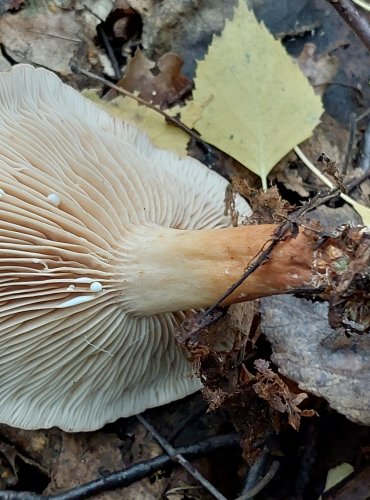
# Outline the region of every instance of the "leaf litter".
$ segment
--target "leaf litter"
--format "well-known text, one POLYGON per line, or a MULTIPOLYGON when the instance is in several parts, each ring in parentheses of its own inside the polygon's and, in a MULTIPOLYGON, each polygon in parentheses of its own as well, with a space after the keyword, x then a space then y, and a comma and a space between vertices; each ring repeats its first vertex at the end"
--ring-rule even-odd
MULTIPOLYGON (((306 402, 307 395, 301 391, 293 384, 280 376, 269 366, 267 361, 262 360, 252 363, 257 353, 259 329, 255 324, 257 303, 251 308, 244 309, 242 305, 235 306, 227 315, 224 321, 212 326, 204 336, 198 338, 196 343, 191 346, 194 357, 198 362, 199 369, 205 378, 205 392, 213 408, 222 407, 228 411, 235 426, 244 437, 244 456, 251 463, 260 453, 254 449, 253 439, 257 436, 262 436, 272 427, 278 433, 284 426, 284 421, 276 417, 276 413, 285 413, 292 426, 298 428, 301 416, 313 416, 314 411, 300 408, 301 404, 306 402), (255 396, 257 392, 266 403, 255 396)), ((283 374, 285 368, 290 379, 298 382, 303 389, 328 399, 333 407, 338 409, 354 420, 366 418, 367 408, 362 408, 353 407, 353 401, 343 401, 342 386, 345 393, 351 395, 356 391, 362 391, 361 387, 354 385, 345 386, 346 380, 342 379, 340 364, 352 359, 357 363, 361 362, 352 355, 354 351, 360 350, 360 359, 362 354, 366 357, 367 343, 357 338, 345 341, 343 336, 337 334, 332 345, 332 337, 321 345, 322 338, 317 346, 312 347, 314 354, 308 357, 307 367, 303 361, 309 349, 304 341, 300 342, 302 349, 297 353, 289 351, 289 347, 297 347, 296 331, 287 334, 287 330, 283 328, 283 339, 286 334, 292 343, 282 355, 283 361, 279 361, 277 354, 282 337, 274 341, 274 335, 278 336, 281 327, 276 324, 268 326, 265 316, 262 323, 264 335, 270 339, 274 348, 274 360, 283 374), (334 378, 334 390, 330 392, 331 381, 320 391, 322 385, 322 371, 327 369, 334 378), (317 377, 313 377, 311 385, 307 382, 307 377, 312 373, 312 367, 318 358, 317 377), (301 368, 296 376, 294 371, 297 367, 301 368), (329 368, 324 368, 326 360, 329 362, 329 368), (334 357, 339 352, 342 357, 334 357)), ((267 150, 265 158, 254 163, 241 160, 242 156, 237 158, 249 168, 256 164, 254 171, 260 176, 265 184, 267 175, 277 161, 303 139, 292 141, 290 145, 284 146, 286 152, 282 153, 267 151, 270 141, 274 142, 276 136, 272 125, 284 123, 290 119, 282 119, 281 109, 276 107, 276 96, 273 92, 274 73, 269 88, 274 101, 270 106, 269 112, 261 113, 262 118, 269 118, 271 122, 270 128, 256 127, 253 121, 256 117, 249 118, 249 114, 245 115, 246 122, 241 122, 238 132, 248 130, 248 142, 252 142, 256 135, 261 140, 264 136, 267 150), (273 117, 272 109, 278 109, 280 113, 278 119, 273 117)), ((87 450, 83 440, 64 439, 64 445, 65 453, 62 449, 59 465, 54 464, 53 480, 62 483, 67 487, 71 485, 68 481, 71 469, 70 465, 71 455, 75 454, 78 458, 73 468, 81 467, 81 463, 85 460, 90 475, 83 478, 77 478, 76 483, 103 473, 99 468, 99 463, 103 465, 108 463, 104 453, 100 456, 95 451, 91 454, 80 455, 81 448, 87 450), (95 468, 90 468, 95 459, 95 468)), ((219 122, 223 120, 225 108, 221 108, 220 114, 211 110, 216 101, 214 93, 218 87, 214 85, 214 73, 210 73, 211 77, 205 72, 200 71, 201 78, 198 82, 198 72, 195 81, 194 101, 192 105, 194 113, 197 118, 195 126, 202 135, 206 138, 201 129, 204 122, 215 120, 218 128, 219 122), (206 90, 201 88, 205 81, 211 91, 209 95, 206 90), (198 91, 201 97, 196 105, 198 91)), ((337 68, 337 62, 330 56, 316 56, 315 52, 313 47, 306 47, 306 53, 302 52, 301 63, 304 62, 304 70, 311 78, 314 85, 326 87, 330 84, 330 80, 334 75, 337 68)), ((276 190, 265 193, 265 198, 256 195, 256 202, 261 213, 257 212, 257 220, 268 222, 275 217, 284 217, 291 208, 278 196, 276 190)), ((258 30, 254 37, 263 36, 272 44, 270 49, 265 51, 269 57, 274 56, 279 60, 276 51, 281 51, 278 56, 284 58, 294 67, 292 81, 296 83, 295 78, 299 79, 298 89, 303 89, 299 86, 303 84, 297 67, 292 64, 289 58, 278 42, 274 41, 265 28, 254 21, 253 29, 258 30)), ((131 77, 130 90, 143 93, 150 102, 150 96, 155 97, 150 89, 158 75, 153 74, 153 63, 142 58, 142 69, 146 67, 146 80, 140 89, 138 74, 131 77)), ((155 104, 167 106, 183 96, 189 89, 189 80, 184 76, 183 86, 176 86, 163 90, 161 98, 157 100, 155 104)), ((291 314, 297 309, 299 315, 304 307, 300 305, 296 308, 291 305, 286 308, 282 317, 285 322, 288 318, 292 324, 292 329, 299 330, 307 333, 307 325, 312 321, 307 319, 301 323, 296 318, 292 319, 291 314)), ((131 120, 146 128, 146 118, 141 118, 138 109, 145 111, 143 106, 139 107, 127 98, 118 97, 123 101, 121 106, 124 111, 132 105, 131 120)), ((235 46, 236 55, 240 56, 241 51, 239 45, 244 33, 239 32, 239 36, 234 36, 234 43, 228 41, 229 50, 227 54, 221 52, 218 60, 230 64, 230 60, 235 46)), ((318 100, 307 85, 306 91, 298 92, 303 104, 310 101, 316 111, 314 123, 318 122, 321 106, 318 100)), ((198 63, 198 71, 206 63, 220 40, 228 37, 228 30, 232 30, 235 23, 228 21, 224 33, 213 42, 204 61, 198 63)), ((233 109, 239 111, 244 95, 230 91, 226 98, 233 97, 237 102, 233 109)), ((233 179, 233 183, 239 191, 248 191, 243 178, 233 179)), ((132 5, 141 4, 141 8, 155 11, 159 7, 151 5, 149 1, 145 2, 138 2, 132 1, 132 5)), ((234 141, 226 134, 226 144, 225 151, 234 156, 238 156, 229 146, 234 141)), ((230 83, 229 89, 233 89, 235 82, 239 77, 238 72, 233 72, 234 81, 228 82, 229 75, 223 80, 225 85, 230 83)), ((167 75, 164 69, 163 75, 165 82, 171 82, 174 74, 181 81, 181 73, 174 73, 167 75)), ((246 78, 240 78, 242 91, 251 92, 251 87, 246 86, 246 78)), ((132 487, 133 498, 139 494, 145 496, 144 490, 132 487)), ((242 15, 249 17, 249 23, 252 16, 241 3, 242 15)), ((164 123, 163 119, 160 117, 166 131, 159 135, 166 135, 169 129, 176 130, 164 123)), ((179 59, 172 59, 173 68, 180 66, 179 59)), ((123 444, 113 441, 113 450, 117 450, 123 444)), ((185 153, 187 138, 178 150, 185 153)), ((111 467, 121 467, 120 457, 115 455, 118 462, 111 467)), ((259 157, 252 148, 252 153, 242 153, 252 155, 247 158, 259 157)), ((70 58, 68 50, 64 49, 67 61, 69 65, 70 58)), ((174 139, 164 139, 168 146, 173 144, 174 139)), ((242 75, 245 75, 245 60, 241 65, 242 75)), ((221 144, 217 135, 214 142, 218 148, 221 144)), ((42 56, 45 63, 50 56, 49 52, 42 56)), ((349 382, 361 383, 360 376, 349 382)), ((135 433, 141 443, 140 431, 136 429, 135 433)), ((155 130, 159 128, 159 124, 153 124, 151 129, 155 130)), ((260 83, 264 81, 260 74, 256 80, 260 83)), ((23 53, 22 57, 28 58, 31 53, 23 53)), ((311 134, 313 127, 312 123, 311 130, 307 131, 307 137, 311 134)), ((261 107, 255 111, 255 115, 259 115, 261 107)), ((7 45, 11 46, 14 42, 8 40, 7 45)), ((96 100, 96 93, 89 96, 96 100)), ((363 376, 367 376, 364 364, 363 376)), ((38 39, 35 45, 42 45, 38 39)), ((248 198, 254 198, 249 191, 248 198)), ((159 490, 155 490, 155 495, 160 494, 159 490)), ((113 107, 117 107, 115 101, 113 101, 113 107)), ((226 131, 233 131, 231 126, 226 131)), ((94 58, 90 58, 89 66, 94 58)), ((360 364, 359 375, 362 370, 360 364)), ((282 345, 287 346, 287 341, 282 345)), ((104 106, 109 104, 102 102, 104 106)), ((148 499, 152 497, 150 492, 148 499)), ((313 326, 316 321, 312 320, 313 326)), ((103 447, 104 438, 101 442, 103 447)), ((123 119, 127 119, 123 114, 123 119)), ((93 445, 91 450, 95 450, 93 445)))
POLYGON ((220 37, 214 37, 205 59, 197 64, 193 100, 181 111, 181 118, 187 125, 196 129, 206 141, 225 151, 262 178, 263 188, 267 187, 267 175, 281 158, 295 146, 308 138, 319 121, 323 110, 320 98, 316 96, 306 79, 278 41, 275 40, 265 27, 257 22, 253 14, 246 6, 244 2, 240 2, 235 11, 233 21, 227 21, 224 29, 220 37))

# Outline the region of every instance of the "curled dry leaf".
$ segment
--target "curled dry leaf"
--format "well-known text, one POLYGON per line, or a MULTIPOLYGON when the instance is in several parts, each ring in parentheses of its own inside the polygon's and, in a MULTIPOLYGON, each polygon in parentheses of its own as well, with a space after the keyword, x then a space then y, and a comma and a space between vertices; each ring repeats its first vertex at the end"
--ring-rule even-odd
POLYGON ((297 406, 308 397, 306 393, 294 393, 276 372, 275 374, 269 367, 270 363, 262 359, 257 359, 254 364, 258 372, 255 377, 256 382, 253 385, 254 390, 262 399, 266 400, 273 409, 281 413, 287 413, 289 424, 297 431, 300 425, 300 420, 302 416, 310 417, 316 414, 314 410, 302 410, 297 406))
POLYGON ((332 329, 328 322, 328 305, 324 303, 313 302, 291 296, 277 296, 261 300, 262 318, 261 327, 268 340, 272 343, 273 353, 272 359, 278 366, 281 373, 298 383, 301 389, 326 399, 332 407, 352 420, 363 424, 370 425, 370 405, 368 395, 368 390, 370 382, 370 337, 355 335, 347 338, 343 329, 332 329))
POLYGON ((178 100, 191 89, 192 85, 191 81, 181 73, 183 62, 180 56, 174 53, 167 53, 160 57, 157 64, 146 57, 140 49, 137 49, 134 56, 128 63, 124 78, 117 84, 130 92, 138 92, 140 97, 151 103, 166 107, 172 104, 178 100))

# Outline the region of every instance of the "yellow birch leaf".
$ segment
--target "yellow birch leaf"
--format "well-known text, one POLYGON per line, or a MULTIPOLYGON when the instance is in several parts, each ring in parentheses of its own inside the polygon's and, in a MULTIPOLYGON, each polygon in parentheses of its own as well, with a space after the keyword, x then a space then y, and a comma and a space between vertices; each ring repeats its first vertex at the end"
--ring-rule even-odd
POLYGON ((296 145, 308 138, 318 123, 323 110, 320 98, 316 96, 306 78, 282 46, 255 17, 242 0, 236 8, 232 22, 227 20, 222 35, 214 37, 205 59, 197 64, 193 99, 181 112, 182 121, 199 132, 204 140, 224 151, 261 177, 264 189, 266 186, 266 177, 276 163, 296 145))
POLYGON ((173 151, 182 156, 187 154, 186 148, 189 138, 187 134, 180 129, 167 124, 163 116, 148 107, 139 105, 135 100, 127 97, 120 96, 108 102, 100 99, 95 90, 85 90, 81 94, 100 106, 112 115, 124 121, 135 125, 147 133, 153 144, 160 148, 173 151))

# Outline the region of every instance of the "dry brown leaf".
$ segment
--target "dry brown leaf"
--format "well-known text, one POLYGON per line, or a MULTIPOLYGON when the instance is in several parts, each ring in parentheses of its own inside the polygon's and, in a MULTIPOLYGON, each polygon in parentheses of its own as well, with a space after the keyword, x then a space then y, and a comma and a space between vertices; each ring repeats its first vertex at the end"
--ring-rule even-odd
POLYGON ((6 13, 0 17, 0 23, 1 39, 8 54, 18 62, 32 63, 45 66, 63 75, 71 74, 69 64, 74 55, 83 44, 81 33, 81 27, 76 20, 75 11, 58 11, 54 13, 43 9, 31 14, 28 9, 14 15, 6 13))
POLYGON ((117 84, 121 87, 133 93, 138 92, 139 96, 148 102, 164 107, 171 105, 178 100, 192 88, 192 82, 181 73, 183 61, 177 54, 171 53, 164 54, 158 61, 157 65, 146 57, 140 49, 137 49, 134 56, 129 62, 127 66, 124 78, 117 84))
MULTIPOLYGON (((51 475, 51 482, 43 493, 47 495, 53 494, 101 477, 102 473, 115 471, 125 467, 120 449, 122 442, 116 435, 97 432, 94 433, 83 433, 73 434, 63 433, 63 437, 62 448, 59 456, 55 458, 52 468, 51 475)), ((98 497, 107 500, 118 500, 122 499, 122 492, 118 491, 111 491, 101 495, 98 497)))
POLYGON ((301 69, 321 96, 324 92, 327 85, 332 83, 339 68, 339 61, 335 56, 327 54, 316 56, 315 57, 316 47, 313 43, 306 43, 297 61, 301 69))
MULTIPOLYGON (((134 435, 134 440, 130 449, 129 458, 126 462, 126 465, 135 463, 155 457, 159 455, 163 454, 163 450, 147 430, 138 421, 133 423, 133 425, 130 429, 130 433, 134 435)), ((146 478, 140 481, 125 487, 124 492, 124 499, 127 500, 155 500, 162 497, 168 482, 168 478, 164 477, 157 477, 154 474, 152 478, 146 478)))
POLYGON ((2 424, 0 426, 0 432, 7 442, 12 443, 18 451, 35 461, 50 475, 53 464, 56 457, 60 452, 62 444, 62 438, 63 432, 56 428, 44 430, 28 430, 18 429, 2 424))
POLYGON ((6 13, 0 16, 0 23, 1 41, 10 57, 20 63, 24 62, 44 66, 63 75, 68 75, 72 73, 70 66, 72 61, 79 66, 86 68, 90 60, 96 64, 100 53, 93 42, 96 35, 96 27, 108 14, 113 4, 113 0, 77 0, 75 10, 60 9, 50 2, 49 7, 47 1, 27 2, 26 8, 16 14, 6 13), (98 13, 98 18, 94 13, 98 13))
POLYGON ((309 198, 311 192, 305 188, 306 183, 304 182, 297 165, 296 154, 292 152, 280 162, 277 165, 274 169, 271 176, 271 180, 276 181, 283 184, 285 188, 292 191, 296 193, 303 198, 309 198))
POLYGON ((270 363, 262 359, 257 359, 254 364, 257 371, 255 378, 256 381, 253 385, 254 390, 260 397, 268 402, 271 408, 281 413, 286 413, 288 417, 288 422, 295 430, 299 430, 300 424, 301 416, 310 417, 316 414, 313 410, 302 410, 297 406, 308 397, 306 393, 296 393, 292 392, 286 383, 282 380, 280 376, 272 371, 269 367, 270 363))
POLYGON ((370 381, 370 340, 368 336, 352 336, 347 338, 342 330, 333 330, 328 323, 328 305, 324 303, 316 303, 290 296, 278 296, 263 299, 261 307, 262 311, 262 320, 261 327, 268 340, 272 343, 273 353, 272 359, 282 374, 298 383, 300 388, 326 399, 332 407, 352 420, 370 426, 370 404, 368 396, 370 381))

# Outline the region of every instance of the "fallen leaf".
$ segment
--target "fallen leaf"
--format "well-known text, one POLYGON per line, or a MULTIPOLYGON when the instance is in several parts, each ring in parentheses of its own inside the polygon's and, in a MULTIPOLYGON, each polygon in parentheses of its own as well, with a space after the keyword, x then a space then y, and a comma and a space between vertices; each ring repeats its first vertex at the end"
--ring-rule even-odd
POLYGON ((62 446, 62 438, 63 432, 56 428, 44 430, 26 430, 13 428, 4 424, 0 424, 0 432, 6 442, 11 443, 19 452, 38 463, 42 468, 46 470, 49 476, 54 462, 59 454, 62 446))
POLYGON ((293 393, 288 386, 279 375, 273 372, 269 366, 269 362, 262 359, 257 359, 254 364, 257 371, 255 378, 256 382, 253 384, 253 388, 260 397, 268 402, 271 408, 281 413, 286 413, 288 417, 288 422, 295 430, 299 430, 301 416, 311 417, 317 414, 312 410, 302 410, 297 406, 308 397, 306 393, 293 393))
POLYGON ((148 59, 140 49, 137 49, 133 58, 131 58, 127 66, 124 78, 117 84, 130 92, 138 92, 140 97, 149 102, 164 107, 171 105, 191 89, 193 83, 180 72, 183 65, 183 61, 177 54, 171 53, 164 54, 158 61, 157 65, 148 59), (159 74, 153 74, 156 70, 159 74))
MULTIPOLYGON (((103 476, 104 473, 112 472, 124 468, 123 458, 120 449, 122 442, 116 435, 104 433, 96 432, 92 433, 62 434, 62 448, 59 456, 55 458, 52 468, 51 475, 51 481, 44 493, 48 495, 56 493, 98 478, 103 476)), ((100 496, 100 498, 117 500, 122 498, 122 492, 116 491, 111 491, 100 496)))
POLYGON ((226 21, 225 29, 220 37, 215 37, 204 60, 199 62, 197 66, 193 100, 181 111, 181 118, 189 127, 193 127, 202 135, 203 139, 229 154, 262 178, 263 188, 267 187, 266 177, 276 163, 296 145, 309 137, 317 124, 323 110, 320 98, 315 95, 307 80, 279 42, 275 40, 265 27, 257 22, 252 12, 248 10, 244 2, 240 2, 235 11, 233 21, 226 21))
POLYGON ((48 2, 27 2, 26 8, 16 14, 6 13, 0 16, 0 23, 1 41, 8 55, 18 63, 29 63, 44 66, 63 75, 68 75, 72 73, 70 66, 72 60, 77 66, 86 67, 88 61, 96 62, 102 53, 93 43, 96 36, 96 27, 108 14, 113 4, 113 0, 77 0, 76 8, 72 10, 60 9, 56 7, 48 9, 48 2), (93 2, 93 6, 87 5, 93 2))
POLYGON ((203 0, 196 5, 188 0, 168 0, 164 1, 152 0, 130 0, 130 6, 139 13, 143 21, 142 45, 150 58, 169 52, 174 52, 184 58, 184 74, 193 76, 197 59, 203 58, 213 34, 222 30, 226 18, 230 18, 236 0, 203 0))
POLYGON ((274 169, 272 173, 272 182, 276 181, 282 184, 285 188, 294 192, 298 194, 302 198, 309 198, 310 192, 304 187, 305 185, 298 169, 295 160, 294 162, 295 157, 294 153, 288 155, 289 158, 285 157, 274 169))
POLYGON ((14 15, 7 13, 0 17, 1 40, 9 56, 18 62, 32 63, 45 66, 63 75, 71 74, 69 64, 75 53, 83 44, 80 26, 76 20, 75 12, 69 11, 58 11, 54 13, 40 8, 36 11, 31 13, 29 8, 14 15))
POLYGON ((322 496, 326 500, 346 500, 350 499, 365 500, 369 499, 370 483, 370 467, 368 466, 359 471, 356 463, 356 468, 354 472, 350 473, 350 470, 348 466, 348 473, 351 475, 343 478, 340 484, 333 486, 333 489, 326 490, 322 496))
POLYGON ((108 102, 99 98, 96 90, 85 90, 82 94, 100 106, 112 115, 124 121, 134 124, 147 133, 153 144, 160 148, 174 151, 180 155, 186 155, 186 150, 188 139, 188 135, 179 129, 166 123, 165 119, 159 113, 145 106, 141 106, 134 100, 130 98, 120 96, 108 102))
POLYGON ((319 56, 315 56, 316 50, 316 45, 312 43, 306 43, 300 55, 297 60, 297 62, 303 72, 320 95, 323 94, 327 85, 332 83, 335 76, 339 68, 339 61, 335 56, 327 54, 323 54, 319 56))
POLYGON ((272 359, 283 375, 298 383, 300 388, 317 396, 325 398, 333 408, 355 422, 370 425, 370 404, 368 395, 370 380, 370 337, 357 335, 347 338, 342 330, 330 328, 328 321, 328 307, 326 303, 313 302, 291 296, 277 296, 261 300, 261 329, 272 345, 273 351, 272 359))
POLYGON ((350 464, 345 462, 330 469, 329 469, 326 480, 325 484, 324 491, 325 492, 333 487, 342 481, 351 474, 353 473, 354 467, 350 464))

